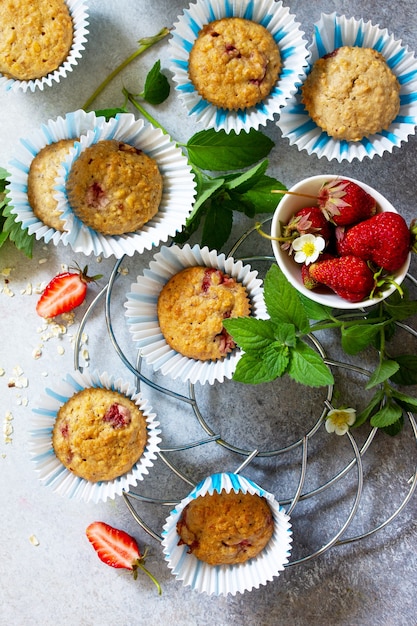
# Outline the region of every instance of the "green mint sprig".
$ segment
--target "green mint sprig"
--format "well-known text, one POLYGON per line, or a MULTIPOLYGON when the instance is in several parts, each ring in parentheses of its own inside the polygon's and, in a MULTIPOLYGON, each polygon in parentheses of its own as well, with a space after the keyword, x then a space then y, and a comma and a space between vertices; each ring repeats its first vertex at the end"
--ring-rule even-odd
POLYGON ((387 343, 393 338, 396 328, 396 322, 400 322, 417 313, 417 301, 409 299, 408 290, 404 289, 403 297, 396 292, 387 299, 382 301, 369 313, 358 312, 334 316, 331 308, 316 303, 300 294, 289 282, 277 266, 273 264, 264 278, 264 298, 269 318, 264 320, 247 317, 224 319, 224 326, 244 353, 237 365, 233 378, 242 383, 257 384, 271 381, 286 374, 302 385, 317 387, 333 384, 334 378, 324 359, 307 344, 309 334, 325 329, 334 328, 340 331, 342 348, 346 354, 354 355, 371 346, 377 348, 379 355, 379 364, 366 385, 366 389, 377 389, 369 402, 357 417, 355 427, 369 420, 371 426, 381 428, 392 436, 400 432, 404 419, 403 412, 417 410, 417 399, 398 390, 394 385, 417 385, 417 357, 413 355, 392 356, 387 349, 387 343))
POLYGON ((0 167, 0 248, 4 245, 7 240, 10 240, 18 250, 22 251, 28 258, 32 258, 34 236, 28 234, 27 229, 23 229, 20 223, 16 221, 15 216, 10 211, 11 207, 7 193, 8 178, 8 173, 4 168, 0 167))

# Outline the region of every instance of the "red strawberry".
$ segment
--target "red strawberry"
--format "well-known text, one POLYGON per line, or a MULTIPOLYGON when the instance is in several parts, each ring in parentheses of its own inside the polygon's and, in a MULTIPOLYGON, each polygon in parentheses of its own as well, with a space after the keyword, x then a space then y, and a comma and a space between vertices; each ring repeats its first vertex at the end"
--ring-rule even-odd
POLYGON ((289 237, 294 234, 297 237, 304 234, 312 234, 322 236, 327 242, 331 239, 332 231, 331 226, 318 206, 311 206, 298 210, 283 230, 283 237, 289 237))
POLYGON ((354 182, 343 179, 337 179, 323 184, 319 192, 318 201, 320 207, 327 219, 331 220, 335 224, 341 226, 351 225, 368 218, 375 214, 376 210, 376 200, 362 188, 354 182))
POLYGON ((355 256, 347 256, 324 260, 319 260, 309 266, 309 275, 318 283, 326 285, 342 298, 350 302, 359 302, 368 298, 371 294, 375 286, 375 280, 372 272, 365 261, 355 256))
POLYGON ((90 277, 87 276, 87 266, 82 270, 79 269, 75 272, 64 272, 57 275, 49 282, 41 296, 36 306, 37 313, 42 317, 47 318, 51 318, 70 311, 82 304, 86 296, 87 288, 87 283, 100 279, 101 275, 90 277))
POLYGON ((144 567, 145 555, 141 554, 136 540, 124 531, 115 528, 103 522, 93 522, 86 528, 86 535, 96 551, 100 560, 111 567, 131 570, 135 579, 137 578, 137 571, 139 567, 148 575, 158 588, 158 593, 161 594, 161 588, 159 583, 151 573, 144 567))
POLYGON ((337 242, 338 254, 343 255, 354 255, 371 262, 389 272, 394 272, 400 268, 406 260, 411 247, 411 234, 406 222, 400 214, 392 212, 383 212, 353 226, 345 232, 337 242))
MULTIPOLYGON (((311 264, 304 263, 301 267, 301 274, 302 280, 304 285, 307 289, 312 290, 318 287, 321 284, 311 276, 310 271, 311 264)), ((319 258, 317 262, 322 262, 320 261, 336 258, 332 255, 327 253, 322 253, 319 258)))

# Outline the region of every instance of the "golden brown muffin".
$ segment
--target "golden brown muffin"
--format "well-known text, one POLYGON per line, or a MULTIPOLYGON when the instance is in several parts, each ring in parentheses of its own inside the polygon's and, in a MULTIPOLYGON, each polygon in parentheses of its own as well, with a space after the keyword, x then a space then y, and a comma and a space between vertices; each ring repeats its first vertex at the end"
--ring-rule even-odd
POLYGON ((216 360, 222 358, 236 346, 223 326, 223 320, 230 317, 246 316, 250 314, 250 305, 246 289, 243 285, 219 270, 202 266, 192 266, 184 269, 176 274, 165 284, 160 293, 157 308, 158 319, 162 334, 170 347, 186 357, 199 360, 216 360))
POLYGON ((28 200, 36 216, 47 225, 59 231, 63 231, 65 222, 61 218, 61 213, 57 207, 58 203, 54 196, 55 192, 54 185, 60 166, 69 152, 70 147, 74 145, 75 139, 64 139, 48 145, 41 149, 31 162, 28 178, 28 200))
POLYGON ((274 527, 272 512, 266 499, 254 494, 230 491, 228 494, 225 490, 220 493, 214 491, 212 495, 207 494, 189 502, 183 511, 177 525, 177 531, 180 538, 179 545, 189 545, 189 551, 199 559, 211 565, 232 564, 243 563, 256 556, 264 549, 273 535, 274 527))
POLYGON ((128 144, 115 140, 102 140, 85 149, 75 161, 71 168, 67 182, 67 192, 71 207, 78 218, 88 226, 105 235, 115 235, 137 231, 157 213, 162 195, 163 181, 156 162, 140 150, 128 144))
POLYGON ((357 141, 388 128, 398 113, 400 104, 399 94, 400 86, 396 77, 388 66, 383 56, 374 49, 351 46, 343 46, 316 61, 302 88, 302 100, 310 116, 314 122, 331 136, 339 140, 357 141))
POLYGON ((267 97, 278 78, 281 67, 281 61, 279 49, 271 33, 260 24, 243 18, 224 18, 206 24, 200 31, 189 55, 189 77, 199 94, 206 100, 216 106, 231 110, 244 109, 255 105, 267 97))
POLYGON ((19 80, 32 80, 43 77, 57 69, 66 59, 71 49, 73 38, 73 22, 67 4, 62 0, 1 0, 0 5, 0 72, 9 77, 19 80))
POLYGON ((147 440, 146 420, 138 406, 129 398, 118 392, 101 388, 87 388, 76 393, 60 408, 54 425, 52 442, 56 456, 72 473, 91 482, 109 481, 129 471, 141 456, 145 448, 147 440))

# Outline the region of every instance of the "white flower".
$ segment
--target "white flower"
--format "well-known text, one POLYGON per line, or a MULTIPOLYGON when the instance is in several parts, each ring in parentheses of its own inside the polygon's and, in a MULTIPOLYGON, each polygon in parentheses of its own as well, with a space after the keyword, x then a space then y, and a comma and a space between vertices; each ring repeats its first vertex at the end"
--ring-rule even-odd
POLYGON ((320 236, 316 236, 312 234, 304 234, 297 238, 292 243, 292 248, 296 253, 294 258, 297 263, 304 263, 309 264, 315 262, 319 256, 320 253, 324 250, 326 243, 324 238, 320 236))
POLYGON ((330 433, 334 432, 338 435, 344 435, 348 431, 350 426, 355 422, 356 418, 356 413, 355 409, 351 408, 347 408, 345 409, 334 409, 329 411, 327 415, 325 426, 326 430, 330 433))

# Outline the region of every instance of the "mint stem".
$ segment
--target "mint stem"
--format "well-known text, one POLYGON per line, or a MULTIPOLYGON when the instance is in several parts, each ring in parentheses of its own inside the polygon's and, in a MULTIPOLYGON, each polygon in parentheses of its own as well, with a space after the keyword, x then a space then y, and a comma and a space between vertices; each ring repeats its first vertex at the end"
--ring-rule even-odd
POLYGON ((124 87, 122 91, 125 96, 142 115, 155 127, 160 128, 164 134, 168 135, 167 131, 153 116, 149 114, 143 106, 135 99, 137 97, 132 94, 124 87))
POLYGON ((81 108, 86 111, 101 92, 102 92, 113 79, 118 74, 137 57, 169 34, 170 30, 165 26, 160 32, 151 37, 143 38, 139 40, 139 48, 126 59, 114 70, 108 76, 99 86, 81 108))

